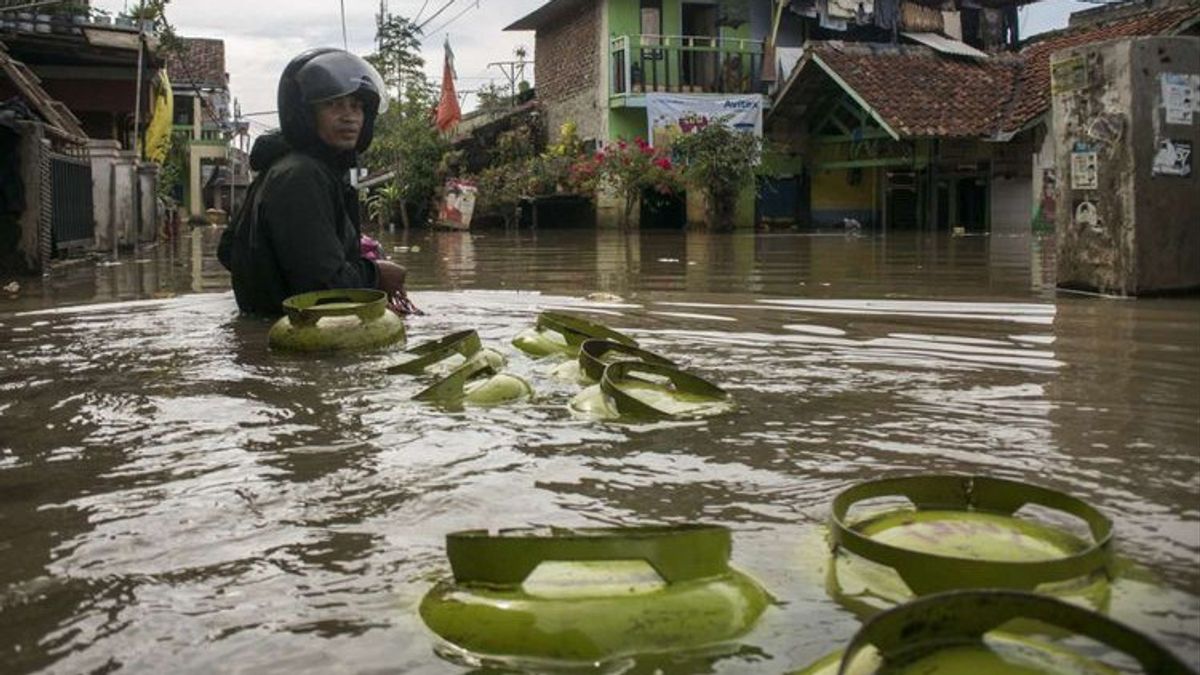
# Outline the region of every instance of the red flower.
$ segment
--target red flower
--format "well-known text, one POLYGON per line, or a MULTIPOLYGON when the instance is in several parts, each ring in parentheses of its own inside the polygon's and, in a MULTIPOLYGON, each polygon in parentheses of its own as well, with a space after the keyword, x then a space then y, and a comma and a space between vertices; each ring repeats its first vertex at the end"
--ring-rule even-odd
POLYGON ((664 156, 660 156, 654 160, 654 165, 666 171, 670 171, 673 167, 671 162, 669 158, 664 156))

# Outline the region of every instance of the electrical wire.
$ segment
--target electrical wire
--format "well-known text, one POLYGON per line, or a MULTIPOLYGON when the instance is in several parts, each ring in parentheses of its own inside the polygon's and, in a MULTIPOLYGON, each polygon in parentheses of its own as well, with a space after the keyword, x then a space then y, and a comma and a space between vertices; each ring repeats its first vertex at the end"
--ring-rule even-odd
POLYGON ((423 14, 429 3, 429 0, 424 0, 423 4, 413 20, 414 25, 421 20, 420 19, 423 14))
POLYGON ((449 20, 442 24, 436 29, 430 31, 429 36, 440 32, 456 21, 472 9, 478 9, 480 6, 480 0, 476 0, 476 3, 467 7, 449 20))
POLYGON ((430 23, 456 2, 458 0, 447 0, 447 2, 439 8, 436 12, 423 22, 417 26, 416 31, 421 31, 430 23))

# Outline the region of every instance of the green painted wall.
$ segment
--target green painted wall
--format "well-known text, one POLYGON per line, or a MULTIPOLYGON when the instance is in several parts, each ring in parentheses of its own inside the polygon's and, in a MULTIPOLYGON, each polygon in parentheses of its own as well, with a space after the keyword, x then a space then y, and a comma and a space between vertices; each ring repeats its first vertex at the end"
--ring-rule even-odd
POLYGON ((646 138, 648 134, 648 121, 646 108, 617 108, 609 110, 609 140, 615 140, 621 138, 632 140, 639 137, 646 138))

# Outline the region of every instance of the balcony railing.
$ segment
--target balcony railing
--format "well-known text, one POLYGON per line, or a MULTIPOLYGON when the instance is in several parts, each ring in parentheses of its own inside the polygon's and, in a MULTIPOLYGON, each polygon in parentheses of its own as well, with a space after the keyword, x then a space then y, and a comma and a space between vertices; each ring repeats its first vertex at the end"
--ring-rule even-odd
POLYGON ((762 93, 763 42, 757 40, 702 36, 626 35, 612 38, 610 50, 610 95, 618 96, 651 92, 706 93, 762 93))

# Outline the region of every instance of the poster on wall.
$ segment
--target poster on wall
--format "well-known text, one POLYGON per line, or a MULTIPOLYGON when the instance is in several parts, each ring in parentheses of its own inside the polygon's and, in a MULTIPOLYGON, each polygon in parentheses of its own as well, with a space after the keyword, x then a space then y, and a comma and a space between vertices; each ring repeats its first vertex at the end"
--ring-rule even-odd
POLYGON ((1161 139, 1152 164, 1152 176, 1163 176, 1189 177, 1191 173, 1191 165, 1192 145, 1189 141, 1161 139))
POLYGON ((1197 86, 1200 82, 1198 78, 1184 74, 1172 73, 1161 73, 1160 78, 1161 89, 1166 124, 1187 125, 1193 124, 1194 113, 1200 106, 1200 98, 1197 91, 1197 86))
POLYGON ((1071 154, 1071 189, 1076 190, 1098 190, 1098 153, 1094 151, 1081 151, 1077 150, 1071 154))
POLYGON ((445 228, 461 230, 469 229, 473 215, 476 200, 477 188, 473 183, 454 179, 446 181, 445 188, 445 197, 439 209, 438 220, 438 225, 445 228))
POLYGON ((762 136, 763 124, 763 97, 759 95, 739 95, 723 96, 701 95, 684 95, 654 93, 646 95, 649 135, 649 142, 656 147, 670 147, 675 138, 698 131, 714 123, 723 122, 736 129, 762 136))

